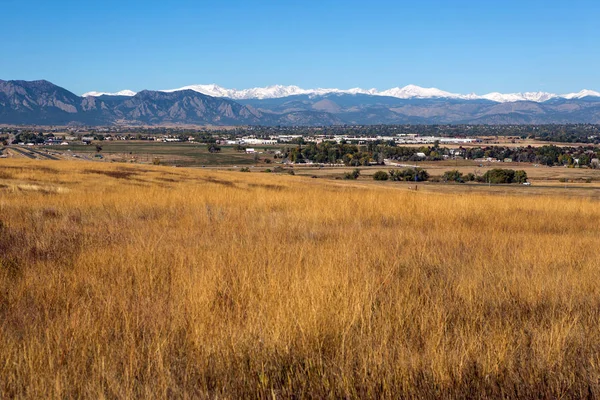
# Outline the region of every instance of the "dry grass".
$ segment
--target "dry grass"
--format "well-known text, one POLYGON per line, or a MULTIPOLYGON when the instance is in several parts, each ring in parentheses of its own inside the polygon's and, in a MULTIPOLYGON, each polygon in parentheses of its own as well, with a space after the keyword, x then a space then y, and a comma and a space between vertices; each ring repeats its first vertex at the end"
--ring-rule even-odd
POLYGON ((354 187, 344 183, 256 173, 212 172, 160 167, 123 167, 107 164, 19 161, 0 161, 0 238, 0 398, 128 398, 385 397, 504 397, 580 397, 600 395, 600 256, 600 208, 597 201, 582 198, 490 196, 412 192, 380 186, 354 187), (19 185, 33 185, 46 190, 18 190, 19 185))

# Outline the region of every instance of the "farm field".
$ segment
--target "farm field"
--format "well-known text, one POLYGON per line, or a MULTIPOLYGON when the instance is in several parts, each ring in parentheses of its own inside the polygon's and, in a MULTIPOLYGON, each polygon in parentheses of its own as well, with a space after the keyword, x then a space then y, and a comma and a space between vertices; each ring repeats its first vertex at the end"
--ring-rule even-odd
MULTIPOLYGON (((168 143, 141 141, 104 141, 96 142, 102 146, 101 155, 108 161, 130 162, 137 163, 152 163, 154 159, 158 159, 161 164, 168 165, 188 166, 217 165, 249 165, 255 163, 254 155, 236 151, 230 146, 221 146, 222 151, 218 153, 209 153, 206 144, 196 144, 183 142, 168 143)), ((68 146, 46 146, 41 149, 56 153, 65 158, 73 158, 73 154, 85 159, 93 159, 96 152, 95 145, 72 144, 68 146)), ((260 158, 269 157, 267 153, 260 158)), ((260 147, 260 151, 266 150, 260 147)))
POLYGON ((0 361, 0 398, 130 397, 259 398, 307 397, 386 398, 411 397, 429 398, 502 397, 575 398, 600 396, 600 292, 598 247, 600 243, 600 202, 587 190, 569 198, 551 189, 538 188, 534 196, 517 186, 487 188, 468 185, 423 185, 417 191, 389 182, 312 179, 307 176, 78 161, 46 161, 10 158, 0 160, 0 361))

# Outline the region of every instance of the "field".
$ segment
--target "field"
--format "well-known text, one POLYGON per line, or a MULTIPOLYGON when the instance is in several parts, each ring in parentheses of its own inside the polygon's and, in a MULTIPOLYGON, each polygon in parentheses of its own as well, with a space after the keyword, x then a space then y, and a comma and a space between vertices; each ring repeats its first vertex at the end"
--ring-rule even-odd
MULTIPOLYGON (((232 146, 221 146, 222 151, 218 153, 209 153, 206 144, 198 144, 183 142, 168 143, 143 141, 107 141, 98 142, 102 147, 101 155, 108 161, 130 162, 137 163, 152 163, 154 159, 158 159, 161 164, 166 165, 191 166, 199 167, 203 165, 221 166, 226 165, 249 165, 255 163, 254 154, 235 151, 232 146)), ((42 149, 58 154, 60 157, 71 158, 75 155, 83 159, 93 159, 96 153, 95 145, 72 144, 68 146, 47 146, 42 149)), ((272 157, 266 154, 261 154, 261 158, 272 157)), ((264 152, 263 146, 256 149, 264 152)))
POLYGON ((0 398, 292 398, 484 398, 575 398, 600 396, 600 257, 600 204, 592 189, 567 197, 552 189, 528 192, 519 187, 488 188, 468 185, 424 185, 416 191, 386 182, 311 179, 307 176, 78 161, 46 161, 11 158, 0 161, 0 398))
MULTIPOLYGON (((155 161, 168 166, 198 167, 225 170, 238 170, 246 166, 258 171, 271 170, 281 163, 281 159, 274 158, 274 153, 287 145, 283 144, 274 146, 256 146, 256 155, 237 151, 231 146, 221 146, 221 153, 209 153, 206 144, 189 143, 183 142, 167 143, 148 141, 104 141, 99 143, 102 147, 101 158, 95 157, 97 152, 95 145, 72 144, 68 146, 15 146, 7 147, 4 151, 11 158, 21 158, 75 160, 151 165, 155 161)), ((472 173, 480 175, 493 168, 507 168, 525 170, 532 184, 546 188, 554 187, 572 190, 570 194, 576 191, 588 196, 595 196, 600 188, 600 169, 551 167, 528 163, 477 162, 473 160, 447 160, 431 162, 417 162, 418 166, 427 170, 432 177, 439 178, 447 171, 456 169, 465 174, 472 173)), ((287 169, 294 169, 295 173, 302 176, 314 176, 319 178, 334 179, 342 177, 345 172, 353 171, 354 167, 322 167, 307 165, 283 166, 287 169)), ((360 167, 363 178, 369 180, 376 171, 395 169, 388 166, 360 167)), ((537 142, 526 140, 518 145, 533 145, 548 144, 549 142, 537 142)), ((502 145, 509 145, 510 141, 498 142, 502 145)))

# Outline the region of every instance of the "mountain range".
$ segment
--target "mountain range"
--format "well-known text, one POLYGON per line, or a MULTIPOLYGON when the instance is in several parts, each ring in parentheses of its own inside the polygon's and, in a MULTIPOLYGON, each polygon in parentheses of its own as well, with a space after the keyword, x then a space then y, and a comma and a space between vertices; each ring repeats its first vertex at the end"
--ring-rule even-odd
POLYGON ((454 94, 433 88, 422 88, 413 85, 381 91, 358 89, 302 89, 296 86, 274 86, 242 90, 226 89, 216 85, 196 85, 172 90, 110 93, 92 92, 79 96, 47 81, 0 81, 0 124, 53 125, 222 125, 308 125, 425 124, 497 124, 600 123, 600 93, 589 90, 563 95, 540 92, 507 94, 491 93, 483 96, 454 94))
MULTIPOLYGON (((414 85, 409 85, 402 87, 397 87, 385 90, 355 88, 349 89, 326 89, 322 88, 314 89, 304 89, 297 86, 287 86, 277 85, 240 90, 224 88, 215 84, 207 85, 190 85, 178 89, 160 90, 164 92, 173 92, 187 90, 191 90, 214 97, 224 97, 236 100, 281 98, 297 95, 321 96, 331 94, 361 94, 409 99, 443 98, 469 100, 489 100, 502 103, 507 102, 525 101, 544 102, 554 98, 577 99, 588 97, 600 97, 600 92, 585 89, 579 92, 560 95, 546 92, 538 92, 504 93, 494 92, 483 95, 453 93, 434 88, 425 88, 414 85)), ((124 90, 116 93, 96 92, 89 92, 82 95, 83 97, 108 95, 115 96, 135 96, 136 92, 129 90, 124 90)))

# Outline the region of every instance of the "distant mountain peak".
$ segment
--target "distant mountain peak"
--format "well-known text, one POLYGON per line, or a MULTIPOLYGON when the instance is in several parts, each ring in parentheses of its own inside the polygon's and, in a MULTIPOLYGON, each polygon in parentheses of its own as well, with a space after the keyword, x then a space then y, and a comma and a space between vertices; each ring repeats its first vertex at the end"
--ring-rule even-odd
POLYGON ((568 99, 580 99, 586 97, 600 97, 600 92, 595 91, 587 89, 584 89, 579 92, 575 93, 571 93, 560 96, 561 97, 568 99))
POLYGON ((94 91, 88 92, 83 94, 82 97, 97 97, 106 95, 107 96, 127 96, 131 97, 136 95, 136 92, 129 90, 121 90, 123 91, 115 92, 116 93, 98 92, 94 91))

